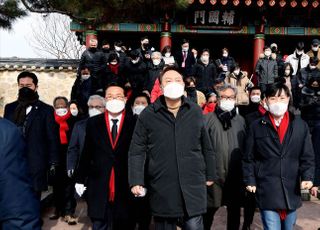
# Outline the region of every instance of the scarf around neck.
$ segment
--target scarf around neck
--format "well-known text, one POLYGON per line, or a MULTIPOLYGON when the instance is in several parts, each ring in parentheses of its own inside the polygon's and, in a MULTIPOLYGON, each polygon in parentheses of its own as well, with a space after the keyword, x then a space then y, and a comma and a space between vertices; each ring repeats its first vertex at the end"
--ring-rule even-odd
POLYGON ((67 132, 69 129, 69 127, 67 121, 70 118, 71 114, 69 110, 67 114, 63 116, 58 116, 55 112, 54 114, 56 123, 59 125, 59 129, 60 143, 63 144, 68 144, 67 132))
POLYGON ((222 124, 224 130, 227 130, 232 127, 231 121, 236 115, 236 111, 235 107, 231 112, 223 111, 218 105, 215 110, 215 112, 219 120, 222 124))

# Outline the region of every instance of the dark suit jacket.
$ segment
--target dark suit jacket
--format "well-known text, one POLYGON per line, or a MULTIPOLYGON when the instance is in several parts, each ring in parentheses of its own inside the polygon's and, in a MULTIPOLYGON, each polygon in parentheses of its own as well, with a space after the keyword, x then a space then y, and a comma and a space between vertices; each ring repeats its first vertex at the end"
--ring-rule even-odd
MULTIPOLYGON (((28 117, 25 134, 25 139, 27 151, 27 158, 32 179, 33 179, 33 186, 36 191, 41 191, 47 189, 47 172, 50 165, 59 163, 59 139, 58 126, 54 119, 54 108, 46 104, 41 101, 37 101, 34 105, 28 117)), ((5 108, 4 117, 9 120, 13 121, 13 116, 18 103, 17 101, 6 105, 5 108)))
POLYGON ((23 139, 20 132, 14 124, 4 119, 0 118, 0 211, 0 229, 7 230, 11 229, 30 230, 28 229, 40 230, 40 205, 33 192, 30 178, 28 175, 28 170, 25 152, 25 147, 23 139))
POLYGON ((188 51, 187 56, 185 63, 185 68, 181 68, 181 63, 182 65, 183 59, 182 50, 178 50, 180 51, 176 53, 175 56, 174 55, 177 64, 184 75, 186 77, 191 75, 192 73, 192 68, 196 61, 191 50, 188 51))
POLYGON ((84 145, 85 139, 86 129, 87 119, 85 119, 75 123, 70 140, 68 148, 67 157, 67 170, 74 170, 77 168, 80 155, 80 153, 82 153, 84 145))
POLYGON ((128 205, 130 193, 128 182, 128 151, 133 133, 134 125, 133 117, 128 111, 124 118, 122 129, 118 131, 118 140, 114 148, 113 148, 110 140, 111 134, 106 125, 105 114, 95 116, 88 119, 87 125, 84 149, 80 159, 78 171, 76 175, 76 179, 77 183, 85 183, 87 177, 87 193, 88 215, 92 218, 104 219, 106 215, 105 210, 105 204, 109 205, 108 199, 109 195, 109 180, 112 167, 114 167, 115 173, 115 189, 114 214, 117 218, 124 219, 128 214, 128 205))

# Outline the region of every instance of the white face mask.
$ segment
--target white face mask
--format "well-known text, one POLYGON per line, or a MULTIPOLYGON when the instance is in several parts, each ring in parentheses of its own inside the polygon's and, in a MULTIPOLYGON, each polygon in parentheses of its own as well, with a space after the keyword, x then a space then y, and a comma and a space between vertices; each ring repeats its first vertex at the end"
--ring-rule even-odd
POLYGON ((114 100, 107 101, 106 104, 106 108, 109 112, 114 113, 119 113, 123 111, 125 107, 125 101, 120 100, 116 99, 112 99, 114 100))
POLYGON ((312 70, 317 68, 317 66, 311 65, 309 65, 309 68, 312 70))
POLYGON ((160 64, 161 60, 159 59, 156 59, 152 60, 153 64, 157 66, 158 65, 160 64))
POLYGON ((182 51, 186 52, 190 49, 187 47, 183 48, 182 47, 182 51))
POLYGON ((115 46, 115 50, 118 52, 121 51, 121 47, 115 46))
POLYGON ((234 74, 237 75, 239 75, 240 71, 241 70, 234 70, 234 74))
POLYGON ((167 58, 171 56, 171 54, 172 53, 169 52, 165 53, 165 57, 167 57, 167 58))
POLYGON ((290 70, 285 70, 285 75, 288 76, 290 75, 290 70))
POLYGON ((228 53, 223 53, 222 56, 224 57, 228 57, 228 53))
POLYGON ((235 100, 221 100, 219 106, 223 111, 228 112, 232 111, 235 107, 235 100))
POLYGON ((89 116, 92 117, 103 113, 99 110, 95 108, 91 108, 93 109, 89 109, 88 113, 89 111, 89 116))
POLYGON ((77 116, 79 111, 77 109, 74 109, 70 110, 72 116, 77 116))
POLYGON ((205 55, 201 56, 201 61, 205 63, 208 63, 209 61, 209 56, 205 55))
POLYGON ((319 50, 319 46, 313 46, 312 49, 313 51, 317 52, 319 50))
POLYGON ((266 51, 264 52, 265 56, 269 57, 270 55, 271 57, 271 51, 266 51))
POLYGON ((258 103, 262 100, 261 99, 259 95, 254 95, 250 97, 250 98, 253 103, 258 103))
POLYGON ((117 65, 117 61, 112 61, 114 62, 110 62, 111 65, 117 65))
POLYGON ((280 102, 276 102, 276 103, 268 105, 270 113, 274 115, 275 116, 283 116, 287 110, 288 108, 288 103, 280 102))
POLYGON ((133 64, 137 64, 139 62, 139 58, 135 60, 131 60, 131 61, 133 64))
POLYGON ((68 109, 66 108, 59 108, 55 110, 56 114, 61 117, 67 114, 68 113, 68 109))
POLYGON ((176 82, 171 82, 173 83, 168 83, 163 89, 164 96, 171 99, 177 99, 181 97, 184 93, 184 85, 181 84, 176 82))
POLYGON ((90 78, 90 75, 87 75, 83 74, 82 76, 81 74, 81 79, 84 80, 86 80, 90 78))
POLYGON ((140 113, 147 107, 143 105, 137 105, 135 106, 134 106, 132 110, 133 110, 133 114, 140 115, 140 113))

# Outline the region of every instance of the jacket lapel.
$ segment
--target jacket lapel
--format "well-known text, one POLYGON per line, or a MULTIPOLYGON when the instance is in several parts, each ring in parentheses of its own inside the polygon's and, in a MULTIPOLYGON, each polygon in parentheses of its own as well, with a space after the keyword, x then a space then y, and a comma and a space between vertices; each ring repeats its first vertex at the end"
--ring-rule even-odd
POLYGON ((109 121, 108 112, 106 112, 104 117, 105 121, 105 125, 104 126, 107 130, 107 132, 105 132, 107 135, 107 139, 109 139, 109 141, 113 150, 115 150, 119 141, 122 131, 123 126, 125 122, 124 123, 126 115, 124 110, 124 112, 122 114, 122 119, 121 117, 120 125, 118 129, 117 136, 115 142, 112 138, 111 127, 109 121))
POLYGON ((29 133, 28 132, 32 124, 34 119, 35 119, 37 114, 38 114, 40 106, 37 102, 32 108, 30 112, 27 117, 27 121, 25 131, 25 133, 29 133))

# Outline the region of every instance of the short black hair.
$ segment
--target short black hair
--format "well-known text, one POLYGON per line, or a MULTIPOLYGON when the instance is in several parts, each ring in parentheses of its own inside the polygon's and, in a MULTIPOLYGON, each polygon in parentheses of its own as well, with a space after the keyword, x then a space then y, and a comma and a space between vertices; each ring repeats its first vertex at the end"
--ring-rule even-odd
POLYGON ((300 41, 302 42, 298 42, 296 46, 296 49, 300 50, 304 50, 305 44, 304 46, 304 42, 300 41))
POLYGON ((140 41, 142 41, 146 39, 150 40, 149 39, 148 36, 145 36, 141 37, 140 41))
POLYGON ((319 61, 319 60, 315 55, 314 57, 310 57, 310 59, 309 63, 312 65, 318 65, 319 61))
POLYGON ((152 103, 151 102, 150 98, 146 93, 142 92, 135 94, 132 98, 132 100, 130 104, 131 104, 132 107, 134 104, 134 102, 137 98, 142 97, 146 98, 148 104, 152 103))
POLYGON ((108 63, 112 62, 113 60, 117 60, 118 64, 120 61, 120 60, 117 54, 115 53, 111 53, 109 56, 107 62, 108 60, 108 63))
POLYGON ((187 39, 182 39, 181 44, 182 45, 186 43, 189 43, 189 40, 187 39))
POLYGON ((19 80, 23 78, 27 78, 27 77, 32 79, 32 80, 36 87, 38 84, 38 80, 37 76, 33 73, 28 71, 24 71, 20 73, 17 78, 17 82, 19 83, 19 80))
POLYGON ((184 77, 182 73, 178 67, 174 66, 167 66, 167 67, 163 69, 163 70, 160 74, 159 79, 158 77, 160 84, 162 83, 162 79, 166 72, 167 73, 169 71, 175 71, 179 73, 181 76, 183 80, 184 78, 184 77))
POLYGON ((106 92, 108 88, 113 87, 118 87, 122 89, 124 93, 124 96, 126 96, 126 92, 123 86, 117 82, 112 82, 108 84, 104 87, 104 95, 106 95, 106 92))
POLYGON ((235 70, 240 68, 240 67, 239 63, 235 63, 230 67, 230 71, 231 73, 235 70))
POLYGON ((58 100, 63 100, 67 106, 68 108, 70 104, 68 103, 68 99, 66 97, 62 96, 58 96, 54 98, 53 103, 54 108, 57 101, 58 100))
POLYGON ((289 88, 284 84, 281 82, 277 82, 267 87, 267 88, 265 92, 265 97, 268 98, 276 96, 280 96, 283 91, 285 92, 286 96, 290 97, 291 95, 289 88))
POLYGON ((123 42, 120 40, 118 40, 114 42, 114 46, 118 46, 119 47, 123 46, 123 42))
POLYGON ((207 48, 205 48, 203 49, 201 54, 205 53, 203 52, 208 52, 210 56, 210 50, 207 48))
POLYGON ((163 48, 161 53, 163 54, 161 55, 166 55, 164 54, 170 50, 171 53, 171 46, 168 45, 163 48))

